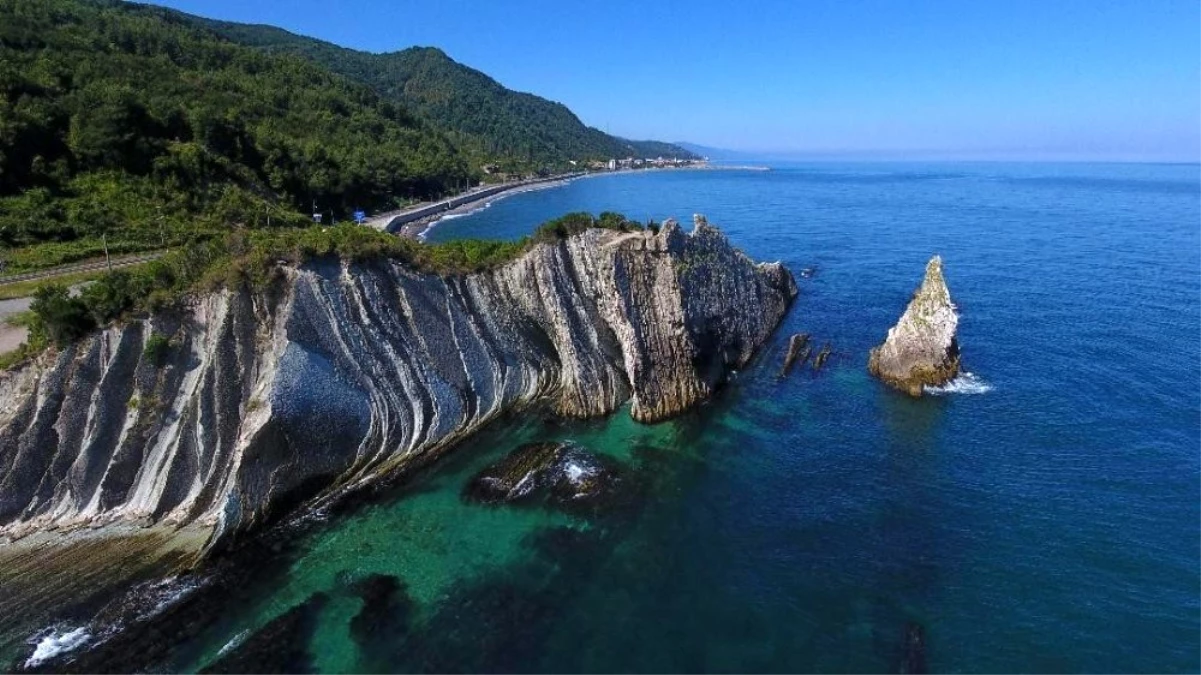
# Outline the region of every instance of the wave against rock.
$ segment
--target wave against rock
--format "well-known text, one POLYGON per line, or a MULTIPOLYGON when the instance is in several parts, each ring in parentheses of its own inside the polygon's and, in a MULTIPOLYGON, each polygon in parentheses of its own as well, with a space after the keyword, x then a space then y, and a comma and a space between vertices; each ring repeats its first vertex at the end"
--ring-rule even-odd
POLYGON ((571 418, 604 415, 630 399, 632 417, 649 423, 673 415, 707 398, 729 369, 743 366, 776 326, 797 290, 792 276, 779 263, 756 264, 729 244, 723 234, 700 218, 690 235, 671 222, 659 233, 592 230, 555 244, 542 244, 496 270, 463 276, 421 275, 397 263, 318 261, 283 270, 283 280, 267 292, 227 291, 207 296, 182 315, 162 315, 106 330, 12 372, 0 373, 0 537, 18 537, 37 530, 123 522, 202 526, 213 530, 212 543, 253 527, 291 505, 340 492, 433 455, 506 411, 539 402, 571 418), (166 355, 145 348, 153 333, 170 337, 166 355))
POLYGON ((958 316, 943 276, 941 258, 935 255, 927 265, 924 279, 897 324, 890 329, 884 343, 870 351, 868 371, 891 386, 914 396, 922 396, 924 386, 940 386, 953 379, 959 371, 960 357, 956 335, 958 316))

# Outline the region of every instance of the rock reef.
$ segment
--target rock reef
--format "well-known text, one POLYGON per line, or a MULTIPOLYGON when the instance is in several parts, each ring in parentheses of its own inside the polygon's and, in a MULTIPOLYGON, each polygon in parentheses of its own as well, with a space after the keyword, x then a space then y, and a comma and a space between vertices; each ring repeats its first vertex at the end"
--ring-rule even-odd
POLYGON ((890 329, 883 344, 871 350, 868 367, 870 373, 889 385, 916 397, 921 396, 925 386, 939 386, 953 379, 959 373, 960 355, 956 335, 958 316, 943 275, 941 258, 935 255, 927 265, 924 279, 897 324, 890 329))
POLYGON ((540 498, 558 505, 602 500, 619 480, 614 465, 572 443, 545 442, 528 444, 518 448, 474 477, 464 488, 462 496, 466 501, 487 504, 513 503, 540 498))
POLYGON ((810 337, 808 333, 798 333, 791 336, 786 350, 783 364, 779 376, 783 377, 788 375, 799 356, 802 366, 808 358, 809 352, 808 344, 810 337))
POLYGON ((683 411, 708 397, 730 370, 746 364, 777 325, 797 291, 792 275, 778 263, 757 264, 731 246, 719 230, 699 218, 691 234, 668 222, 659 233, 591 230, 555 243, 541 244, 496 270, 461 276, 424 275, 392 261, 351 262, 326 259, 280 269, 280 279, 267 289, 226 291, 199 298, 190 309, 105 329, 67 348, 0 375, 0 540, 43 530, 122 523, 209 528, 209 548, 299 506, 317 502, 429 459, 499 415, 537 403, 564 417, 608 415, 628 400, 633 418, 650 423, 683 411), (152 336, 170 338, 166 355, 145 349, 152 336))

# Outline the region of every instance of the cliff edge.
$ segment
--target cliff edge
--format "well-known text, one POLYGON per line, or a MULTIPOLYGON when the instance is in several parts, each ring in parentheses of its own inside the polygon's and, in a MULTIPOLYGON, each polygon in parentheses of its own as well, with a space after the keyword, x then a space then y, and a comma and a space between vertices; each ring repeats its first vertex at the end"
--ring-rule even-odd
POLYGON ((226 291, 199 298, 187 312, 162 314, 108 329, 0 376, 0 540, 43 530, 122 523, 210 529, 210 546, 298 505, 316 502, 433 456, 506 411, 537 403, 570 418, 609 414, 629 399, 633 418, 652 423, 680 412, 708 397, 730 369, 743 366, 780 321, 797 290, 792 275, 779 264, 757 264, 731 246, 722 233, 699 218, 690 234, 671 221, 659 233, 591 230, 555 243, 540 244, 503 267, 470 275, 445 277, 419 273, 391 260, 356 263, 325 258, 282 270, 282 280, 265 291, 226 291))
POLYGON ((897 324, 890 329, 883 344, 871 350, 868 365, 869 372, 891 386, 916 397, 922 396, 924 386, 939 386, 953 379, 959 371, 960 357, 956 335, 958 316, 943 275, 941 258, 935 255, 927 265, 924 279, 897 324))

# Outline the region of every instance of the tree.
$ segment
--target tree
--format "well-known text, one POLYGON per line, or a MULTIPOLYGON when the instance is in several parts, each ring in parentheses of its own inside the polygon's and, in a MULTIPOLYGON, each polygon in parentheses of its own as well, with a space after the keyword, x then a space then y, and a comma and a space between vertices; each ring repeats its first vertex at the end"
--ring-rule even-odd
POLYGON ((45 329, 46 335, 60 347, 64 347, 74 340, 84 335, 96 325, 83 302, 78 298, 72 297, 65 286, 54 284, 40 286, 30 306, 41 325, 45 329))

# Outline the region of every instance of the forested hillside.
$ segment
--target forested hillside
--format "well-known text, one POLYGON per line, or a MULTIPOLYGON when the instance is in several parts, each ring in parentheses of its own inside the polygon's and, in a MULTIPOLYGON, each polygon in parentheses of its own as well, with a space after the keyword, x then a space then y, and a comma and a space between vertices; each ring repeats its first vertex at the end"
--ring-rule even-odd
POLYGON ((357 52, 269 27, 218 22, 159 7, 108 0, 0 0, 0 263, 11 273, 100 255, 106 242, 111 253, 145 250, 219 234, 234 228, 306 224, 314 208, 330 219, 346 219, 353 210, 381 211, 411 200, 438 196, 482 176, 481 165, 493 161, 523 170, 567 167, 567 161, 630 156, 689 156, 687 151, 665 143, 625 141, 584 125, 565 106, 504 88, 486 75, 456 63, 436 48, 416 48, 380 55, 357 52))
POLYGON ((341 215, 356 207, 382 209, 401 199, 433 196, 462 183, 473 172, 470 164, 448 137, 412 113, 368 88, 299 57, 269 54, 232 43, 175 16, 117 2, 66 0, 0 0, 0 244, 10 248, 42 243, 32 252, 9 253, 9 268, 34 267, 96 254, 105 233, 113 251, 141 249, 238 224, 253 226, 302 222, 314 203, 320 211, 341 215))
POLYGON ((604 159, 630 156, 695 158, 691 152, 672 144, 652 141, 632 141, 612 136, 582 123, 566 106, 531 94, 509 90, 487 75, 455 61, 435 47, 414 47, 386 54, 375 54, 352 50, 270 26, 242 24, 187 17, 240 44, 254 46, 268 52, 302 56, 368 86, 384 96, 415 111, 446 130, 457 133, 460 141, 488 159, 514 158, 532 163, 561 163, 570 159, 604 159))

